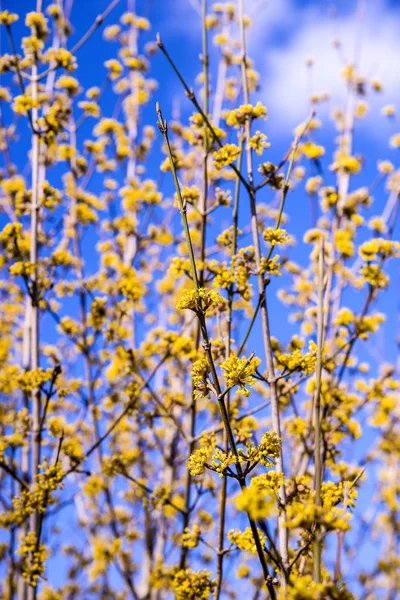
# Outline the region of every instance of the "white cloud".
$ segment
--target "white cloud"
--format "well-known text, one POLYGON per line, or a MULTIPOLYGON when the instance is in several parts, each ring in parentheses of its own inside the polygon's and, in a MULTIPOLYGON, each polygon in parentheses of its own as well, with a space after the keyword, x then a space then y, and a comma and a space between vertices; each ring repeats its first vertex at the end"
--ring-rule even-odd
MULTIPOLYGON (((271 128, 279 127, 285 122, 285 130, 299 123, 307 115, 310 85, 305 62, 308 57, 313 57, 312 92, 329 92, 332 99, 330 106, 337 104, 343 96, 344 86, 340 78, 341 60, 338 50, 333 47, 332 41, 337 38, 341 43, 341 53, 348 61, 352 62, 359 28, 356 13, 334 16, 318 5, 300 7, 291 0, 270 0, 267 6, 253 15, 254 27, 249 39, 250 54, 255 57, 257 68, 261 74, 264 100, 269 110, 271 128)), ((365 125, 379 134, 379 130, 376 126, 376 116, 383 103, 396 103, 400 93, 400 71, 399 67, 400 43, 398 32, 400 11, 388 7, 385 2, 377 0, 373 2, 367 2, 362 22, 362 32, 360 48, 360 70, 366 76, 379 78, 384 87, 384 93, 368 97, 371 105, 370 117, 365 120, 365 125)))

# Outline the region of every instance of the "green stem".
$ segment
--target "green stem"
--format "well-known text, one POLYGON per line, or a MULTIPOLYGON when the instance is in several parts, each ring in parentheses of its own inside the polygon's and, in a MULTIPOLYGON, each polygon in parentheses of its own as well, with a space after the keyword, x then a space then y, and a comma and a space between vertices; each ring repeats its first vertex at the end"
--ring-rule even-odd
MULTIPOLYGON (((315 494, 315 503, 318 508, 322 506, 321 495, 321 397, 321 387, 322 365, 324 318, 324 244, 322 239, 321 242, 319 256, 318 281, 318 340, 317 357, 316 380, 315 403, 314 411, 315 417, 315 480, 314 484, 315 494)), ((319 517, 317 514, 314 547, 314 572, 316 583, 321 583, 321 557, 322 549, 321 534, 319 522, 319 517)))

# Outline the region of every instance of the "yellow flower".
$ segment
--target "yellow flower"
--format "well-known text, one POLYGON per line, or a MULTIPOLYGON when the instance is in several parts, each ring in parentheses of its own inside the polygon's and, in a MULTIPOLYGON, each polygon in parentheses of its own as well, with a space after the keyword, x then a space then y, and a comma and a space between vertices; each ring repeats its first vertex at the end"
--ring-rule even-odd
POLYGON ((79 83, 74 77, 65 75, 60 77, 59 78, 56 82, 55 87, 58 89, 65 89, 69 94, 74 95, 72 94, 77 94, 79 90, 79 83))
POLYGON ((394 134, 390 139, 390 146, 395 149, 400 147, 400 133, 396 133, 398 134, 394 134))
POLYGON ((385 105, 381 110, 381 114, 385 116, 392 117, 395 115, 396 111, 395 107, 392 105, 385 105))
POLYGON ((110 41, 115 40, 118 36, 121 30, 120 26, 115 24, 109 26, 105 28, 103 34, 103 38, 108 41, 110 41))
POLYGON ((351 174, 356 174, 360 171, 361 167, 360 160, 353 156, 348 155, 344 152, 340 151, 336 153, 336 154, 334 163, 329 167, 333 171, 344 171, 351 174))
POLYGON ((270 143, 267 142, 267 136, 259 131, 257 131, 255 135, 253 135, 250 139, 250 147, 255 150, 255 152, 259 155, 261 155, 264 149, 270 147, 270 143))
POLYGON ((175 600, 207 600, 211 597, 216 586, 216 581, 211 579, 211 573, 205 570, 204 571, 194 572, 189 569, 183 570, 183 569, 176 572, 172 581, 172 587, 174 594, 175 600))
POLYGON ((237 393, 249 396, 250 392, 246 387, 246 385, 253 386, 255 382, 254 375, 258 366, 261 362, 260 359, 254 357, 249 360, 244 357, 240 358, 236 356, 231 356, 220 365, 224 372, 224 376, 228 387, 233 387, 238 386, 237 393))
POLYGON ((19 19, 18 15, 15 13, 11 13, 7 10, 5 10, 0 12, 0 25, 3 24, 7 26, 11 25, 11 24, 19 19))
POLYGON ((385 221, 381 218, 383 217, 376 216, 376 217, 371 218, 368 223, 368 227, 373 230, 377 233, 382 234, 386 233, 387 229, 387 227, 385 221))
POLYGON ((365 116, 368 110, 368 106, 367 102, 363 101, 359 101, 356 106, 355 115, 357 118, 361 118, 365 116))
POLYGON ((268 227, 263 233, 264 240, 272 246, 276 246, 275 245, 287 243, 290 239, 285 229, 283 229, 268 227))
POLYGON ((183 296, 176 306, 177 310, 188 309, 196 312, 200 311, 204 311, 204 312, 210 308, 218 308, 221 304, 225 304, 224 298, 214 290, 210 290, 205 288, 199 288, 199 290, 184 290, 183 296))
POLYGON ((243 490, 235 499, 235 504, 237 509, 246 512, 253 520, 263 519, 269 517, 273 510, 275 503, 272 497, 264 491, 252 486, 243 490))
MULTIPOLYGON (((231 543, 237 546, 240 550, 244 550, 249 552, 254 555, 258 554, 253 534, 251 529, 247 528, 243 533, 239 529, 233 530, 228 531, 228 538, 231 543)), ((266 537, 261 530, 257 529, 262 546, 265 544, 267 538, 266 537)))
POLYGON ((226 144, 221 148, 213 153, 214 161, 214 165, 216 169, 221 169, 225 166, 232 164, 240 154, 240 148, 234 144, 226 144))
POLYGON ((320 157, 324 155, 325 154, 325 150, 323 146, 318 145, 311 141, 307 141, 300 146, 300 151, 302 151, 307 158, 311 159, 315 159, 320 157))
POLYGON ((267 118, 267 111, 265 107, 259 102, 254 106, 250 104, 242 105, 237 109, 235 109, 226 115, 226 121, 228 126, 233 126, 237 128, 245 123, 247 119, 253 120, 259 118, 267 118))
POLYGON ((394 170, 394 166, 390 161, 386 160, 387 161, 378 161, 378 171, 381 173, 385 174, 389 174, 393 172, 394 170))
POLYGON ((13 107, 15 113, 23 115, 27 115, 30 110, 38 106, 38 102, 31 97, 27 94, 22 95, 15 96, 13 107))
POLYGON ((182 546, 192 549, 198 546, 201 533, 199 526, 195 524, 191 531, 187 526, 182 535, 182 546))
POLYGON ((336 249, 345 257, 350 257, 354 255, 354 244, 352 240, 354 236, 353 232, 349 229, 339 230, 335 231, 334 241, 336 249))

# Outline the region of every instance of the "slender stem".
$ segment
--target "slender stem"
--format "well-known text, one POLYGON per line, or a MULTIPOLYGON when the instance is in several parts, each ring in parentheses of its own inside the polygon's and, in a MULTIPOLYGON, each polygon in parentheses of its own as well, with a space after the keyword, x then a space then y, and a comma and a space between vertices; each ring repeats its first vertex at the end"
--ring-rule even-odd
MULTIPOLYGON (((256 203, 256 194, 253 183, 253 168, 252 149, 250 144, 251 132, 251 121, 246 118, 245 128, 250 207, 251 213, 251 224, 256 263, 258 273, 257 278, 259 296, 261 300, 261 313, 263 340, 267 365, 270 390, 272 421, 273 427, 278 436, 282 437, 281 430, 277 384, 275 372, 267 303, 266 287, 263 275, 261 271, 261 256, 256 203)), ((281 582, 282 590, 286 589, 288 558, 288 530, 285 525, 286 490, 284 482, 279 490, 279 497, 281 508, 278 519, 279 546, 283 568, 281 570, 281 582)), ((249 89, 247 75, 247 63, 245 37, 243 0, 238 0, 241 47, 241 53, 242 85, 245 105, 249 103, 249 89)), ((277 471, 284 475, 283 445, 277 463, 277 471)))
MULTIPOLYGON (((223 563, 225 555, 223 551, 224 543, 226 512, 227 490, 227 477, 224 475, 220 493, 219 516, 217 571, 217 585, 215 595, 216 600, 219 600, 222 588, 223 578, 223 563)), ((235 193, 233 210, 232 214, 233 224, 233 233, 231 257, 233 261, 237 251, 238 225, 239 202, 240 190, 240 179, 236 178, 235 193)), ((228 310, 226 340, 226 351, 225 349, 226 360, 230 357, 231 351, 232 319, 234 290, 234 284, 233 283, 228 290, 228 310)), ((241 138, 240 147, 241 151, 238 160, 238 170, 241 171, 243 152, 243 138, 241 138)), ((230 409, 230 389, 225 390, 226 395, 226 403, 228 414, 230 409)), ((225 451, 228 452, 228 441, 226 431, 224 429, 224 443, 225 451)))
MULTIPOLYGON (((315 503, 318 508, 322 506, 321 495, 321 391, 322 362, 323 346, 324 322, 324 241, 321 240, 319 256, 318 279, 318 339, 316 377, 316 384, 314 408, 315 430, 315 479, 314 484, 315 494, 315 503)), ((316 583, 321 583, 321 554, 322 544, 320 535, 319 518, 317 514, 314 547, 314 572, 316 583)))
MULTIPOLYGON (((39 153, 40 139, 37 131, 38 110, 35 106, 32 110, 33 129, 32 138, 32 183, 31 218, 30 256, 33 272, 31 279, 31 320, 30 367, 33 372, 39 368, 39 294, 37 274, 38 266, 38 245, 39 223, 39 153)), ((37 386, 32 391, 31 401, 32 405, 32 441, 31 474, 32 486, 39 469, 41 448, 41 407, 40 390, 37 386)), ((37 101, 38 94, 37 73, 36 61, 32 67, 32 100, 37 101)), ((36 532, 38 524, 38 514, 34 512, 31 519, 31 531, 36 532)))

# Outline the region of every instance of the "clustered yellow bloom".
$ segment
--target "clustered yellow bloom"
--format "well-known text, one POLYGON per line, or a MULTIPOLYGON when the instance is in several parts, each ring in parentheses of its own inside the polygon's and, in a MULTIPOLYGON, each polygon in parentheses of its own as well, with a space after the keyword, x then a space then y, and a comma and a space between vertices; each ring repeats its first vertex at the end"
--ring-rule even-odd
POLYGON ((234 144, 226 144, 221 148, 217 151, 213 153, 214 159, 214 165, 216 169, 221 169, 225 166, 232 164, 239 155, 240 153, 240 148, 234 144))
POLYGON ((276 246, 275 245, 287 243, 290 239, 285 229, 268 227, 268 228, 264 230, 263 234, 264 240, 272 246, 276 246))
POLYGON ((225 304, 224 298, 214 290, 210 290, 205 288, 200 288, 197 290, 184 290, 182 297, 175 307, 179 310, 186 309, 192 310, 195 312, 203 311, 204 312, 209 309, 215 309, 225 304))
POLYGON ((290 353, 282 353, 276 352, 276 358, 278 367, 282 368, 284 372, 291 372, 300 371, 307 375, 308 375, 315 371, 316 365, 316 352, 317 348, 314 342, 310 340, 309 347, 309 352, 306 354, 302 354, 300 350, 296 349, 290 353))
POLYGON ((96 580, 97 577, 104 575, 108 567, 122 551, 122 539, 115 539, 111 542, 103 537, 97 536, 92 540, 93 548, 93 563, 91 567, 90 573, 92 580, 96 580))
POLYGON ((19 19, 18 15, 15 13, 11 13, 7 10, 5 10, 0 12, 0 24, 2 24, 8 26, 19 19))
POLYGON ((0 516, 0 523, 4 528, 11 524, 20 525, 26 521, 33 512, 44 513, 47 507, 54 502, 53 492, 61 488, 64 474, 60 463, 49 467, 46 461, 40 467, 42 472, 37 477, 36 482, 31 490, 23 489, 20 495, 13 498, 13 509, 8 512, 4 513, 0 516))
POLYGON ((230 388, 238 386, 237 393, 248 397, 250 393, 246 386, 253 386, 255 382, 254 375, 258 366, 261 362, 260 359, 253 357, 249 359, 245 357, 240 358, 236 356, 231 356, 220 365, 223 370, 227 385, 230 388))
POLYGON ((333 171, 344 171, 351 174, 356 174, 360 171, 361 167, 361 163, 359 159, 353 156, 351 156, 342 151, 338 151, 335 155, 335 160, 329 168, 333 171))
POLYGON ((368 227, 377 233, 382 234, 386 233, 387 229, 387 225, 382 217, 377 216, 372 218, 371 218, 368 223, 368 227))
POLYGON ((321 176, 314 176, 316 177, 312 177, 308 178, 305 187, 307 193, 311 195, 313 195, 317 193, 321 185, 322 181, 322 180, 321 176))
POLYGON ((58 66, 70 71, 74 70, 77 66, 76 58, 71 52, 64 48, 60 48, 56 49, 51 47, 46 53, 46 59, 50 62, 54 62, 58 66))
POLYGON ((215 449, 216 442, 214 434, 210 435, 204 433, 200 441, 200 446, 190 455, 188 463, 188 469, 191 475, 194 476, 202 475, 205 471, 206 466, 208 462, 211 458, 215 449))
POLYGON ((353 244, 354 232, 349 228, 344 229, 340 229, 335 231, 334 240, 335 247, 342 256, 347 258, 354 256, 354 242, 353 244))
POLYGON ((15 113, 23 115, 27 115, 30 110, 38 106, 38 102, 31 97, 27 94, 15 96, 14 100, 13 109, 15 113))
POLYGON ((251 137, 249 143, 251 148, 254 149, 257 154, 257 155, 261 156, 263 152, 263 150, 270 147, 270 143, 267 142, 267 136, 259 131, 256 131, 256 134, 251 137))
POLYGON ((396 133, 398 134, 394 134, 390 139, 390 146, 395 149, 400 147, 400 133, 396 133))
POLYGON ((300 152, 304 153, 305 156, 310 159, 315 159, 319 158, 325 154, 325 150, 323 146, 318 145, 311 141, 307 141, 300 145, 299 150, 300 152))
POLYGON ((284 482, 284 478, 283 474, 272 470, 267 473, 264 473, 258 476, 252 478, 251 483, 251 487, 261 491, 267 490, 271 490, 277 492, 284 482))
POLYGON ((342 584, 339 591, 336 583, 326 582, 316 583, 311 575, 305 575, 294 572, 286 591, 280 590, 278 598, 280 600, 319 600, 322 598, 338 598, 340 593, 340 600, 354 600, 354 596, 347 590, 344 584, 342 584))
POLYGON ((134 302, 138 302, 143 296, 145 292, 145 287, 143 283, 139 277, 136 270, 132 267, 125 267, 121 270, 121 274, 117 282, 117 286, 118 292, 124 296, 128 299, 134 302))
MULTIPOLYGON (((249 552, 254 555, 258 554, 253 534, 250 528, 245 528, 247 529, 243 532, 238 529, 234 530, 230 530, 228 533, 228 538, 231 543, 237 546, 240 550, 244 550, 249 552)), ((264 545, 267 539, 265 535, 262 531, 258 529, 258 532, 262 547, 264 545)))
POLYGON ((267 491, 252 485, 250 487, 245 489, 236 497, 235 502, 236 508, 247 513, 252 519, 256 520, 270 517, 276 505, 276 501, 272 494, 267 491))
POLYGON ((389 240, 382 238, 375 238, 362 244, 359 249, 359 253, 362 258, 367 261, 378 260, 378 258, 399 257, 400 255, 400 242, 396 241, 389 240))
POLYGON ((264 433, 258 446, 255 446, 251 441, 246 441, 245 450, 239 447, 238 451, 240 460, 258 463, 266 467, 271 467, 271 465, 275 463, 275 459, 279 457, 281 450, 281 439, 277 436, 276 432, 268 432, 264 433))
POLYGON ((209 380, 210 367, 206 358, 200 358, 193 363, 191 373, 196 398, 204 398, 208 397, 210 393, 209 380))
POLYGON ((42 13, 33 11, 26 15, 25 24, 31 28, 33 34, 42 39, 46 37, 49 32, 47 25, 48 19, 46 19, 42 13))
POLYGON ((267 118, 267 111, 265 107, 259 102, 255 106, 248 104, 242 105, 238 108, 233 110, 226 115, 226 121, 228 126, 234 126, 235 128, 239 128, 239 126, 244 125, 247 119, 253 120, 259 118, 267 118))
POLYGON ((71 95, 76 95, 79 91, 79 83, 77 79, 71 76, 67 75, 62 75, 56 82, 55 87, 58 89, 63 89, 67 91, 71 95))
POLYGON ((16 553, 22 558, 22 571, 24 580, 29 583, 32 587, 36 588, 38 584, 38 579, 44 574, 45 566, 45 562, 48 556, 48 551, 44 544, 38 542, 37 536, 35 532, 29 532, 26 536, 21 538, 21 543, 16 553))
POLYGON ((182 536, 182 544, 186 547, 191 549, 198 546, 201 534, 201 531, 198 525, 195 524, 191 530, 186 527, 182 536))
POLYGON ((211 597, 216 585, 216 581, 211 579, 211 573, 206 570, 195 572, 189 569, 182 570, 176 572, 173 578, 171 586, 174 592, 176 600, 207 600, 211 597))
POLYGON ((281 446, 281 440, 277 436, 275 432, 266 432, 262 437, 259 445, 255 446, 253 442, 248 440, 246 441, 245 448, 239 447, 237 456, 230 452, 228 453, 216 447, 215 435, 203 434, 199 447, 189 456, 188 467, 189 471, 192 476, 202 475, 206 468, 215 472, 221 476, 228 468, 231 475, 230 466, 241 462, 254 463, 253 466, 260 464, 267 467, 271 466, 280 454, 281 446))

